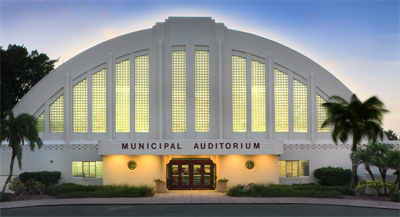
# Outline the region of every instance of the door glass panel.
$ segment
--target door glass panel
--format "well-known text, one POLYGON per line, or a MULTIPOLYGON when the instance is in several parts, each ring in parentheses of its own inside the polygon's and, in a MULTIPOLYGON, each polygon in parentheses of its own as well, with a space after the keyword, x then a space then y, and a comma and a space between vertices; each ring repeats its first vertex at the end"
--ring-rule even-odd
POLYGON ((189 185, 189 165, 187 164, 183 164, 181 165, 182 171, 181 177, 182 179, 182 185, 189 185))
POLYGON ((211 183, 211 171, 210 166, 209 164, 205 164, 204 167, 204 185, 210 185, 211 183))
POLYGON ((172 176, 172 181, 171 179, 172 185, 178 185, 179 183, 179 178, 178 180, 179 176, 178 165, 172 165, 172 172, 171 170, 172 176))
POLYGON ((193 185, 201 185, 201 164, 194 164, 193 167, 193 185))

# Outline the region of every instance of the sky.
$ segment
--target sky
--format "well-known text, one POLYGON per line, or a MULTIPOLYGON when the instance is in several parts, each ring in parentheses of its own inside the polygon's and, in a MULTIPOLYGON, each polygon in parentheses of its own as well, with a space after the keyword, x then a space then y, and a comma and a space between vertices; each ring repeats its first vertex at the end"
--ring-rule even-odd
POLYGON ((385 130, 390 128, 400 135, 400 0, 363 1, 359 0, 347 1, 338 0, 288 1, 270 1, 266 0, 250 1, 187 1, 183 0, 171 1, 101 0, 76 0, 72 1, 56 0, 1 0, 0 5, 0 46, 6 47, 10 44, 24 45, 29 50, 37 50, 53 59, 59 58, 58 66, 72 57, 89 48, 114 37, 139 30, 151 28, 156 22, 163 22, 170 16, 191 16, 212 17, 216 22, 225 24, 228 28, 251 33, 264 37, 296 50, 319 64, 333 74, 363 101, 372 96, 378 96, 390 112, 384 116, 383 126, 385 130))

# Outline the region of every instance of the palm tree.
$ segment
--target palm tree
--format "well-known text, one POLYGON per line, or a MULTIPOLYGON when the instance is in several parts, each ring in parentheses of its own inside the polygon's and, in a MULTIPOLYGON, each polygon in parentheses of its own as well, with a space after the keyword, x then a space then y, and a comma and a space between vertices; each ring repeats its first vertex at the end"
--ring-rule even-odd
MULTIPOLYGON (((372 97, 363 102, 360 101, 354 93, 349 102, 348 102, 339 96, 334 96, 330 97, 329 101, 323 104, 323 107, 327 109, 328 117, 322 125, 322 127, 331 125, 333 126, 332 135, 333 141, 337 144, 339 139, 342 143, 346 143, 351 136, 352 139, 351 157, 356 150, 357 152, 357 147, 364 138, 367 138, 372 143, 376 142, 378 138, 381 140, 383 139, 383 131, 381 127, 383 115, 388 112, 384 107, 384 103, 375 96, 372 97)), ((353 162, 352 169, 354 174, 352 187, 355 187, 358 181, 357 178, 357 164, 353 162)))
POLYGON ((394 131, 390 129, 386 131, 384 131, 384 132, 390 141, 391 140, 398 140, 398 137, 396 133, 394 133, 394 131))
POLYGON ((11 110, 9 110, 3 113, 5 117, 2 121, 0 126, 1 132, 0 137, 1 141, 8 141, 9 145, 12 149, 12 152, 9 175, 3 187, 2 192, 4 192, 7 184, 10 180, 12 176, 13 172, 15 157, 17 157, 20 171, 22 167, 22 159, 23 145, 28 142, 31 151, 34 151, 36 144, 40 148, 42 147, 43 143, 38 134, 36 126, 36 119, 32 115, 25 113, 20 114, 16 118, 11 110))
POLYGON ((372 165, 371 158, 373 154, 371 149, 366 146, 366 147, 362 149, 357 149, 359 150, 355 151, 351 157, 352 162, 355 164, 364 164, 366 170, 369 174, 374 182, 375 180, 374 176, 370 168, 372 165))

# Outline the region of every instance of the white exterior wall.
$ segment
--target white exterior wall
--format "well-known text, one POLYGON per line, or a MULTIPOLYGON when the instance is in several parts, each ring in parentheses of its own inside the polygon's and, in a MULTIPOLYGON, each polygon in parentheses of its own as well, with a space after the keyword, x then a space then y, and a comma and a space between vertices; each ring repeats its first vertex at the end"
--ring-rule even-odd
MULTIPOLYGON (((317 133, 315 93, 326 99, 335 94, 349 99, 352 93, 334 76, 319 65, 296 51, 268 39, 251 34, 229 29, 221 23, 216 23, 210 18, 187 18, 171 17, 164 22, 156 23, 152 28, 123 35, 95 46, 77 55, 58 67, 33 87, 13 109, 15 115, 25 112, 38 116, 45 110, 45 133, 39 133, 45 144, 43 150, 37 150, 33 153, 24 150, 23 171, 57 170, 62 172, 62 182, 81 182, 71 177, 71 164, 72 160, 87 161, 101 160, 103 154, 104 168, 104 184, 114 183, 118 181, 137 184, 146 183, 155 178, 165 177, 165 167, 167 156, 179 154, 187 156, 204 155, 215 155, 218 168, 218 176, 232 180, 228 184, 247 182, 279 182, 278 171, 278 154, 280 160, 310 160, 310 175, 314 169, 329 165, 350 168, 349 151, 347 146, 332 150, 324 149, 322 145, 333 145, 329 133, 317 133), (238 55, 247 58, 247 70, 251 69, 249 63, 252 59, 265 63, 266 79, 266 131, 237 133, 232 133, 232 55, 238 55), (293 113, 289 113, 289 132, 275 133, 274 116, 274 88, 273 71, 275 67, 288 74, 290 85, 294 77, 307 85, 308 97, 308 133, 293 132, 293 113), (103 133, 91 133, 91 102, 88 101, 88 133, 73 133, 72 90, 73 85, 86 78, 88 79, 88 100, 91 98, 91 75, 103 68, 107 68, 107 131, 103 133), (149 141, 165 142, 179 141, 183 144, 195 141, 204 142, 223 141, 227 142, 263 140, 270 145, 259 153, 252 151, 222 152, 204 151, 173 152, 174 150, 161 150, 156 153, 148 152, 137 153, 133 151, 124 154, 119 147, 122 142, 149 141), (209 50, 210 58, 210 133, 196 133, 194 129, 194 52, 197 48, 209 50), (186 133, 172 133, 171 126, 171 51, 186 49, 187 67, 187 129, 186 133), (136 133, 133 126, 134 116, 133 61, 135 57, 144 54, 149 54, 150 133, 136 133), (126 59, 131 59, 131 133, 115 133, 115 64, 126 59), (64 133, 49 133, 49 105, 64 93, 64 133), (130 159, 135 159, 141 164, 148 158, 155 158, 151 165, 152 172, 146 171, 140 180, 131 178, 136 176, 139 172, 126 172, 127 167, 108 164, 122 158, 126 163, 130 159), (256 173, 247 171, 241 161, 251 156, 257 160, 256 173), (80 145, 84 150, 59 150, 64 146, 73 147, 80 145), (235 163, 236 167, 231 167, 234 157, 243 155, 235 163), (319 146, 315 148, 301 148, 302 144, 319 146), (289 148, 290 145, 297 145, 296 148, 289 148), (50 159, 55 163, 49 164, 50 159)), ((4 181, 8 171, 10 153, 3 147, 1 153, 1 176, 4 181)), ((289 85, 289 111, 293 111, 293 88, 289 85)), ((315 180, 307 177, 301 179, 301 183, 315 180)), ((251 104, 248 108, 247 118, 251 116, 251 104)), ((251 118, 248 121, 248 129, 251 129, 251 118)), ((21 171, 15 170, 15 176, 21 171)), ((252 83, 248 79, 247 86, 252 83)))

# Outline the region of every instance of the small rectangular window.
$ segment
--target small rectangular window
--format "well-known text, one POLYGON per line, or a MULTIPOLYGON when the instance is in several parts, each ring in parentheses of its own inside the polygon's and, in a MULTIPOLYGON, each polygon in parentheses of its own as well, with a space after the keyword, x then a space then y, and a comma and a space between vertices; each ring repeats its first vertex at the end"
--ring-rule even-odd
POLYGON ((92 178, 102 178, 103 176, 103 162, 101 161, 73 161, 72 164, 72 177, 92 178))
POLYGON ((309 161, 279 161, 279 176, 282 177, 292 178, 302 176, 309 176, 309 161))

